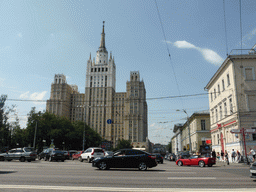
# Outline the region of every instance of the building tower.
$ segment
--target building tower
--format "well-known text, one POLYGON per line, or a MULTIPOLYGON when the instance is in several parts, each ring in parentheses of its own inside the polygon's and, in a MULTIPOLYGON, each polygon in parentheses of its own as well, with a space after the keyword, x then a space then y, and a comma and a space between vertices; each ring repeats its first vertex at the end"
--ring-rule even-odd
POLYGON ((143 80, 141 82, 140 79, 140 75, 138 71, 131 71, 130 74, 130 81, 127 81, 126 86, 126 90, 127 96, 125 104, 126 113, 125 116, 125 127, 129 128, 127 131, 127 135, 129 140, 136 143, 137 142, 145 142, 147 137, 148 130, 147 129, 148 125, 147 120, 147 109, 146 96, 146 92, 143 80))
POLYGON ((115 79, 116 73, 116 69, 114 59, 111 54, 108 60, 108 52, 105 46, 105 42, 104 21, 101 36, 100 46, 96 54, 96 59, 91 60, 91 53, 88 62, 87 60, 86 79, 85 95, 86 117, 86 123, 97 132, 104 138, 110 141, 111 139, 111 124, 107 124, 107 119, 112 119, 113 115, 113 97, 115 93, 116 77, 115 79))

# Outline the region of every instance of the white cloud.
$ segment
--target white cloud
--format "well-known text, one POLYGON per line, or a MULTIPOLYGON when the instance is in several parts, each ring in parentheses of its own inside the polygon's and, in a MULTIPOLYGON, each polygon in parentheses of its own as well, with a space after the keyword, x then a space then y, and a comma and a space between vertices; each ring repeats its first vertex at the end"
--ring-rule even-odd
POLYGON ((156 123, 154 123, 150 125, 150 127, 154 127, 156 123))
POLYGON ((255 34, 256 36, 256 28, 254 29, 247 34, 243 37, 243 41, 251 40, 252 39, 255 34))
POLYGON ((185 49, 183 48, 189 49, 187 48, 192 49, 194 49, 200 52, 205 60, 212 64, 216 65, 220 65, 224 60, 223 58, 218 55, 215 51, 205 48, 196 47, 196 46, 188 42, 184 41, 177 41, 173 43, 174 46, 178 48, 185 49))
POLYGON ((29 97, 29 91, 28 91, 24 93, 19 96, 19 98, 24 99, 30 98, 29 97))
POLYGON ((194 49, 197 47, 192 44, 185 41, 177 41, 172 44, 178 48, 194 48, 194 49))
POLYGON ((30 95, 30 99, 33 100, 42 100, 46 94, 47 92, 48 91, 44 91, 40 93, 38 92, 33 93, 30 95))
POLYGON ((220 57, 217 53, 212 50, 208 49, 198 49, 202 54, 205 60, 215 65, 219 65, 223 62, 223 58, 220 57))

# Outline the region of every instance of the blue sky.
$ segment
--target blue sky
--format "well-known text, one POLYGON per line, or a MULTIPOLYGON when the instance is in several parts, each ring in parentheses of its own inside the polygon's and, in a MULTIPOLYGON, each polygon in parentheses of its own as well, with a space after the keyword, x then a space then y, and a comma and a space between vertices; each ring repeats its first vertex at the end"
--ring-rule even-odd
MULTIPOLYGON (((45 100, 50 98, 50 88, 55 74, 62 73, 67 76, 67 83, 78 85, 80 93, 84 93, 86 63, 91 52, 94 58, 100 43, 100 36, 102 28, 102 21, 105 21, 106 45, 108 52, 112 51, 116 65, 116 92, 126 92, 126 82, 129 78, 130 71, 138 71, 145 84, 148 101, 148 121, 149 139, 153 142, 167 144, 173 135, 172 129, 175 123, 185 123, 186 113, 175 111, 179 109, 185 109, 189 115, 197 111, 203 111, 209 108, 207 95, 200 96, 164 99, 149 99, 170 96, 175 96, 205 93, 207 92, 203 89, 226 57, 227 51, 224 23, 223 0, 214 1, 196 0, 174 0, 170 1, 156 0, 166 38, 165 42, 155 2, 151 0, 96 0, 73 1, 69 0, 57 1, 48 0, 40 1, 34 0, 18 1, 0 0, 0 67, 0 94, 7 94, 9 99, 22 99, 45 100), (171 55, 171 61, 168 55, 166 41, 171 55)), ((241 49, 241 43, 239 0, 225 0, 228 53, 233 49, 241 49)), ((242 1, 242 27, 243 49, 250 49, 256 42, 255 8, 256 1, 242 1)), ((26 123, 26 115, 34 105, 37 110, 45 110, 46 102, 25 102, 8 100, 7 105, 16 104, 20 122, 23 127, 26 123)))

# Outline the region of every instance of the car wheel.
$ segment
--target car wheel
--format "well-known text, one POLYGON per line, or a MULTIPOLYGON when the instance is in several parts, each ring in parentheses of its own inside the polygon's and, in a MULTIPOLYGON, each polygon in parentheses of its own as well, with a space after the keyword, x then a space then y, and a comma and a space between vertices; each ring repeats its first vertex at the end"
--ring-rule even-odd
POLYGON ((0 161, 4 161, 5 160, 3 156, 1 158, 0 156, 0 161))
POLYGON ((21 157, 20 160, 21 162, 25 162, 25 157, 21 157))
POLYGON ((146 163, 142 162, 140 163, 138 168, 140 169, 138 170, 145 171, 147 170, 147 166, 146 163))
POLYGON ((49 156, 49 162, 53 161, 52 160, 51 156, 50 158, 49 156))
POLYGON ((83 161, 82 157, 79 157, 79 161, 82 162, 83 162, 83 161))
POLYGON ((204 161, 199 161, 199 165, 200 167, 204 167, 205 165, 204 161))
POLYGON ((104 170, 108 169, 106 162, 103 161, 99 163, 99 168, 100 170, 104 170))
POLYGON ((182 161, 178 161, 178 166, 183 166, 183 165, 182 161))
POLYGON ((63 162, 64 162, 64 160, 60 160, 63 162))
POLYGON ((208 167, 212 167, 212 164, 209 164, 208 167))

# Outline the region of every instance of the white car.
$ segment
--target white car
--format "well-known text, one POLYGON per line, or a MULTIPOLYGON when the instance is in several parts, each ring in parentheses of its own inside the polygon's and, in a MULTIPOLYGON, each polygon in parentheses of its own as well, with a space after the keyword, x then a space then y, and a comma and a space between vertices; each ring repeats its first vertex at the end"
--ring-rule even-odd
POLYGON ((84 160, 85 160, 89 163, 94 159, 100 157, 104 157, 105 154, 103 149, 102 148, 94 147, 90 147, 92 148, 88 148, 83 154, 82 152, 80 160, 82 162, 84 160))

